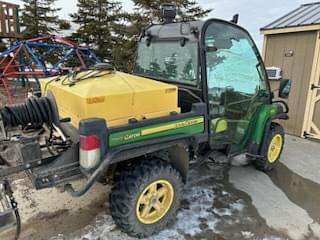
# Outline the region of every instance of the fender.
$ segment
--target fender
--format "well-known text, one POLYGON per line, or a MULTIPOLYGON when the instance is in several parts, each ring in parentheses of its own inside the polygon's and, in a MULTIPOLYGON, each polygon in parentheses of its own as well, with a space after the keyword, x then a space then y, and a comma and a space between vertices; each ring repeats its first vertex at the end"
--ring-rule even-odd
POLYGON ((250 156, 257 157, 261 157, 260 154, 261 146, 263 146, 266 142, 268 132, 274 120, 288 120, 289 118, 288 114, 289 110, 289 109, 286 103, 282 101, 278 101, 273 103, 275 103, 275 104, 263 106, 263 108, 258 111, 258 117, 256 121, 255 131, 251 139, 251 142, 249 147, 248 154, 250 156))
MULTIPOLYGON (((268 132, 269 131, 274 120, 288 120, 289 118, 288 114, 286 113, 280 113, 270 118, 269 119, 267 122, 265 127, 263 140, 261 144, 259 145, 261 146, 266 144, 268 132)), ((260 154, 261 147, 259 148, 259 152, 260 154)))

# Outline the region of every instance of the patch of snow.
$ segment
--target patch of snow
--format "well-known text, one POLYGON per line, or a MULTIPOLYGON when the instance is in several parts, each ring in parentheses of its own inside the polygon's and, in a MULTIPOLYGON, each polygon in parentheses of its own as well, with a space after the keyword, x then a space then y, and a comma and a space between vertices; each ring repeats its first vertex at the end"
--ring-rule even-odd
POLYGON ((238 201, 232 204, 231 205, 231 209, 234 211, 242 212, 243 211, 245 206, 243 202, 240 200, 238 200, 238 201))
MULTIPOLYGON (((107 237, 114 229, 115 231, 116 226, 111 216, 109 215, 104 215, 97 217, 94 227, 89 229, 88 233, 87 233, 80 238, 81 239, 97 239, 99 238, 104 239, 105 236, 107 240, 109 238, 107 237)), ((112 236, 112 239, 116 239, 115 236, 112 236)))
POLYGON ((221 217, 226 216, 232 216, 232 211, 230 209, 226 208, 222 208, 218 209, 214 209, 213 212, 219 216, 221 217))
POLYGON ((253 233, 249 231, 241 231, 242 236, 246 239, 250 239, 254 237, 254 233, 253 233))
POLYGON ((222 191, 222 196, 226 196, 231 195, 227 192, 225 191, 222 191))
POLYGON ((241 200, 238 200, 238 201, 231 204, 230 205, 228 208, 222 208, 216 209, 218 208, 213 209, 213 212, 219 216, 221 217, 226 216, 231 216, 236 212, 242 212, 245 206, 244 203, 243 204, 241 200))
POLYGON ((216 226, 217 220, 214 216, 211 211, 214 200, 214 195, 213 190, 197 186, 192 188, 185 194, 186 198, 190 203, 189 209, 185 209, 179 212, 177 217, 177 221, 175 225, 175 228, 182 231, 187 234, 193 236, 201 232, 200 225, 203 222, 207 224, 210 230, 214 231, 216 226))

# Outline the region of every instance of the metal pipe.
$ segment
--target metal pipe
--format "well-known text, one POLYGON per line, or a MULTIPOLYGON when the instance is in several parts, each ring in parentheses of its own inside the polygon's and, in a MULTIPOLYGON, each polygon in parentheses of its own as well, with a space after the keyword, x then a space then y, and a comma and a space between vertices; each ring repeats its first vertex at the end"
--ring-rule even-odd
POLYGON ((114 151, 109 153, 102 163, 89 178, 87 182, 78 190, 75 190, 71 184, 67 184, 65 185, 65 189, 71 196, 76 197, 80 197, 84 195, 94 184, 98 178, 102 176, 102 174, 106 172, 108 170, 110 163, 111 159, 118 153, 122 150, 117 150, 119 151, 114 151))

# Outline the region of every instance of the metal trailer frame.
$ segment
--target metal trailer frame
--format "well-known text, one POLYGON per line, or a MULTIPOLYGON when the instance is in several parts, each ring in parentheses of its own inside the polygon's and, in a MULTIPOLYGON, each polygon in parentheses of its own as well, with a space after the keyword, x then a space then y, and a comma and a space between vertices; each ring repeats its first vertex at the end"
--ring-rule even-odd
POLYGON ((73 58, 79 61, 81 69, 88 69, 89 67, 101 62, 99 58, 88 48, 80 46, 76 43, 57 36, 49 35, 51 36, 43 36, 27 40, 19 41, 5 51, 0 53, 0 82, 3 86, 10 104, 14 103, 14 95, 10 89, 8 82, 9 78, 14 78, 23 83, 28 82, 30 78, 34 78, 39 87, 39 77, 44 77, 53 76, 59 73, 60 69, 59 70, 60 65, 73 58), (57 62, 51 64, 53 66, 48 66, 42 59, 46 56, 52 54, 57 53, 58 49, 62 55, 57 62), (46 51, 40 55, 37 51, 40 49, 46 51))

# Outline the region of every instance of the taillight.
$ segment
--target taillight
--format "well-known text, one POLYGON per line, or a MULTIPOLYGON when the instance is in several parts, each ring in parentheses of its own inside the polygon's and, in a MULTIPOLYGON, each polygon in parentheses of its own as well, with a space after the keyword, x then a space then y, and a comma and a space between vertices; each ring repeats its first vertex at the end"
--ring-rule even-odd
POLYGON ((80 138, 80 166, 86 169, 92 169, 96 167, 100 161, 101 155, 101 146, 99 137, 96 135, 91 135, 85 136, 81 135, 80 138))
POLYGON ((89 136, 80 136, 80 148, 87 151, 92 150, 99 148, 100 148, 100 139, 95 135, 91 135, 89 136))

